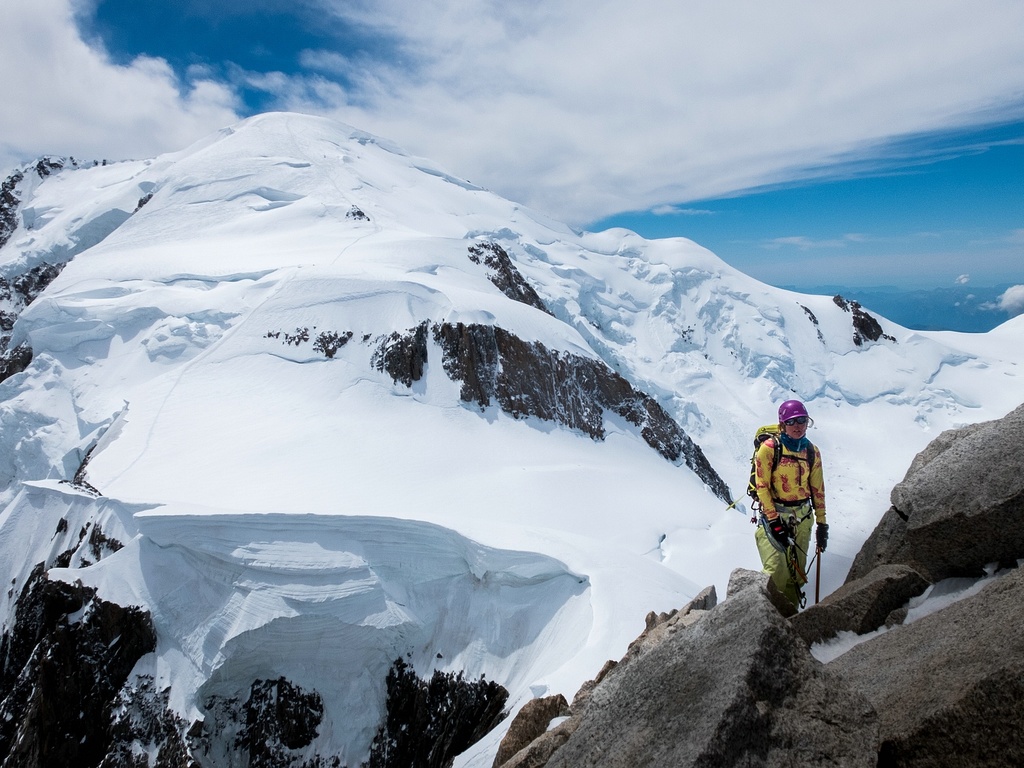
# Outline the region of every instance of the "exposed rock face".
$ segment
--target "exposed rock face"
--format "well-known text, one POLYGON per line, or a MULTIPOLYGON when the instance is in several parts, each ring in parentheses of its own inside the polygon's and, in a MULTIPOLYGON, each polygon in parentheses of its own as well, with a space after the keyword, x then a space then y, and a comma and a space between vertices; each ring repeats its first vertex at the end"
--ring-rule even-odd
POLYGON ((0 183, 0 248, 5 245, 17 228, 17 212, 20 201, 17 191, 18 185, 24 180, 24 175, 21 171, 17 171, 0 183))
MULTIPOLYGON (((31 362, 34 353, 27 344, 21 344, 12 349, 8 349, 11 336, 11 332, 19 315, 59 274, 63 268, 63 264, 54 265, 43 263, 10 280, 0 275, 0 382, 24 370, 31 362)), ((2 240, 4 225, 0 221, 0 240, 2 240)), ((4 207, 0 204, 0 218, 3 213, 4 207)))
POLYGON ((720 499, 730 500, 729 489, 700 449, 653 398, 634 389, 627 380, 600 361, 548 349, 540 342, 527 342, 498 327, 460 324, 435 325, 434 338, 443 350, 443 364, 449 377, 462 382, 461 398, 485 408, 494 401, 506 412, 518 418, 532 416, 580 430, 595 439, 604 439, 604 413, 610 410, 638 428, 643 439, 669 461, 681 461, 697 474, 720 499))
POLYGON ((903 481, 892 490, 890 508, 855 560, 847 580, 861 578, 878 565, 892 563, 907 564, 932 581, 956 575, 981 575, 985 566, 996 562, 1008 566, 1024 555, 1024 478, 1020 457, 1024 455, 1024 406, 1019 407, 1002 419, 944 432, 914 459, 903 481))
POLYGON ((514 755, 540 737, 546 732, 551 721, 557 717, 567 716, 569 712, 568 703, 560 693, 556 695, 530 700, 520 710, 511 724, 505 737, 502 741, 493 764, 495 768, 506 764, 514 755))
POLYGON ((838 307, 852 314, 853 334, 853 343, 860 348, 866 341, 877 341, 881 338, 895 343, 896 339, 892 336, 884 333, 877 319, 868 313, 857 301, 844 299, 841 295, 836 295, 833 300, 838 307))
MULTIPOLYGON (((324 707, 320 693, 303 689, 284 678, 253 681, 247 700, 210 696, 203 701, 204 719, 189 726, 168 707, 168 691, 154 691, 152 678, 140 677, 119 693, 109 730, 113 737, 104 766, 202 766, 262 768, 344 768, 337 755, 316 754, 314 743, 323 719, 324 707), (155 764, 131 757, 133 745, 159 757, 155 764)), ((411 668, 398 660, 387 677, 386 719, 371 747, 370 759, 360 768, 444 768, 502 719, 508 694, 502 686, 485 680, 467 681, 461 674, 435 672, 430 680, 419 679, 411 668)), ((106 720, 98 719, 90 726, 98 732, 104 732, 106 720)))
MULTIPOLYGON (((284 678, 253 681, 246 700, 211 696, 196 704, 205 712, 203 720, 190 724, 170 706, 170 690, 158 688, 152 676, 140 672, 149 663, 144 657, 156 649, 157 637, 148 613, 104 601, 90 588, 47 578, 46 568, 85 568, 123 547, 92 518, 72 523, 61 517, 52 538, 53 555, 35 568, 20 592, 10 629, 0 639, 0 764, 30 768, 56 765, 179 768, 187 766, 302 768, 342 768, 340 757, 315 751, 324 709, 320 691, 302 689, 284 678)), ((444 767, 503 718, 508 692, 495 682, 466 680, 461 674, 436 672, 431 679, 420 680, 409 666, 397 661, 387 680, 387 713, 368 766, 378 768, 444 767)))
MULTIPOLYGON (((60 274, 67 262, 78 252, 100 241, 127 219, 131 214, 119 211, 112 211, 91 223, 95 227, 87 234, 78 231, 72 235, 73 246, 59 246, 43 256, 47 260, 29 267, 6 264, 4 275, 0 275, 0 382, 24 370, 32 360, 33 352, 25 343, 9 350, 12 328, 23 310, 60 274), (94 225, 102 220, 101 226, 94 225)), ((34 174, 43 179, 67 167, 76 168, 79 164, 72 158, 43 157, 34 164, 12 174, 0 184, 0 249, 7 244, 19 227, 19 211, 22 206, 20 187, 28 174, 34 174)))
POLYGON ((765 577, 705 613, 687 627, 682 627, 634 658, 619 664, 595 687, 579 712, 573 703, 574 730, 546 763, 549 768, 664 766, 761 765, 875 765, 876 716, 869 703, 815 661, 806 646, 770 602, 765 577))
POLYGON ((143 766, 138 757, 139 751, 156 756, 154 768, 183 768, 192 764, 184 735, 188 724, 170 708, 170 689, 157 690, 152 677, 144 676, 136 679, 132 685, 122 688, 115 703, 113 720, 110 726, 111 746, 101 768, 113 768, 117 766, 143 766))
MULTIPOLYGON (((703 590, 682 608, 666 613, 656 614, 652 611, 646 618, 644 632, 630 644, 624 657, 619 663, 625 663, 644 654, 651 648, 663 642, 668 636, 685 629, 718 604, 717 595, 714 585, 703 590)), ((581 701, 579 692, 574 699, 574 706, 581 701)))
POLYGON ((99 765, 114 745, 109 729, 120 692, 137 661, 156 647, 156 636, 149 615, 133 607, 126 608, 98 599, 92 589, 47 579, 40 564, 23 591, 18 603, 14 628, 3 637, 0 660, 0 763, 14 766, 99 765))
POLYGON ((65 265, 43 263, 15 277, 10 281, 0 276, 0 300, 14 301, 22 308, 32 302, 60 273, 65 265))
POLYGON ((884 514, 857 554, 846 578, 847 583, 866 577, 877 567, 892 564, 904 564, 920 573, 927 570, 914 560, 906 534, 907 530, 907 522, 902 513, 891 506, 884 514))
POLYGON ((551 314, 535 290, 521 275, 514 265, 507 252, 494 242, 487 242, 469 247, 470 260, 478 264, 483 264, 491 270, 489 280, 509 298, 551 314))
MULTIPOLYGON (((509 760, 501 764, 501 768, 543 768, 557 749, 563 745, 574 732, 580 721, 576 718, 571 718, 562 722, 555 727, 549 730, 512 756, 509 760)), ((493 767, 498 768, 497 764, 493 767)))
MULTIPOLYGON (((32 349, 27 344, 21 344, 13 349, 0 352, 0 382, 1 382, 12 376, 25 370, 31 362, 33 357, 32 349)), ((4 345, 9 337, 0 339, 0 345, 4 345)))
MULTIPOLYGON (((302 768, 343 768, 338 755, 317 753, 315 744, 324 710, 320 691, 303 690, 286 679, 253 680, 246 700, 209 697, 196 704, 205 711, 204 720, 190 724, 170 706, 170 690, 158 688, 152 676, 139 672, 147 667, 145 656, 156 649, 156 635, 148 613, 104 601, 90 588, 47 578, 46 568, 85 568, 123 548, 117 538, 102 530, 96 519, 87 516, 71 523, 67 517, 59 518, 51 542, 52 556, 35 568, 20 591, 11 627, 0 639, 0 764, 7 766, 77 766, 179 768, 186 766, 302 768)), ((504 717, 508 691, 495 682, 466 680, 461 674, 436 672, 429 680, 420 680, 407 665, 397 662, 387 681, 387 713, 367 766, 374 768, 444 767, 504 717)), ((88 506, 101 509, 106 502, 98 500, 88 506)))
POLYGON ((316 736, 323 714, 323 701, 318 693, 304 691, 283 678, 275 680, 258 680, 253 682, 248 700, 245 705, 244 726, 235 744, 247 753, 249 768, 273 768, 291 763, 288 752, 308 746, 316 736))
MULTIPOLYGON (((371 363, 395 381, 409 387, 422 378, 428 360, 430 336, 442 351, 442 364, 448 377, 461 383, 460 399, 484 409, 495 403, 514 418, 535 417, 581 431, 597 441, 605 438, 604 419, 608 411, 634 425, 647 443, 669 461, 686 463, 721 500, 731 501, 731 492, 699 447, 652 397, 638 391, 625 379, 602 361, 549 349, 542 342, 528 342, 494 325, 451 323, 430 324, 426 321, 403 334, 395 332, 377 340, 371 363)), ((515 267, 507 253, 495 243, 489 242, 470 247, 470 259, 492 269, 491 281, 510 298, 548 313, 541 299, 515 267)))
POLYGON ((778 587, 773 580, 765 578, 766 574, 762 572, 749 571, 744 569, 738 569, 729 575, 728 594, 733 594, 753 586, 766 590, 769 599, 781 615, 788 618, 796 615, 798 609, 792 602, 778 587))
POLYGON ((1019 630, 1024 624, 1024 571, 1018 569, 986 586, 979 594, 856 647, 827 665, 868 697, 879 713, 880 741, 879 766, 951 766, 955 765, 1024 766, 1024 635, 1019 630))
POLYGON ((448 377, 461 383, 460 399, 486 409, 493 403, 515 418, 535 417, 581 431, 597 441, 605 437, 604 421, 606 412, 612 412, 636 427, 644 441, 669 461, 685 463, 723 501, 731 500, 730 490, 699 447, 652 397, 638 391, 624 378, 601 361, 549 349, 541 342, 527 342, 500 327, 480 324, 444 323, 431 326, 426 321, 404 334, 394 333, 378 340, 372 359, 373 366, 408 387, 423 377, 429 354, 429 336, 442 350, 442 364, 448 377))
MULTIPOLYGON (((26 343, 9 350, 12 329, 20 313, 59 275, 64 265, 43 263, 10 278, 0 276, 0 382, 24 370, 31 362, 34 353, 26 343)), ((18 200, 14 195, 15 184, 22 178, 20 173, 7 179, 0 190, 0 248, 6 243, 17 227, 17 210, 18 200)))
POLYGON ((187 735, 188 755, 206 766, 246 766, 250 768, 321 768, 341 765, 338 760, 315 755, 309 756, 306 750, 317 736, 323 715, 323 703, 320 694, 315 691, 306 691, 282 677, 274 680, 253 680, 247 701, 210 695, 203 703, 206 714, 204 719, 193 724, 187 735))
POLYGON ((456 756, 477 741, 503 719, 508 693, 502 686, 486 680, 466 681, 461 674, 447 674, 436 671, 429 682, 419 679, 410 667, 398 659, 389 674, 387 681, 387 717, 371 748, 370 759, 365 768, 448 768, 456 756))
MULTIPOLYGON (((31 168, 42 179, 61 169, 65 166, 65 161, 59 158, 45 157, 38 160, 35 165, 26 167, 25 171, 17 170, 0 183, 0 249, 6 244, 18 227, 18 210, 21 203, 21 199, 18 188, 25 179, 25 173, 31 168)), ((76 164, 72 157, 71 164, 76 164)))
POLYGON ((794 616, 791 621, 796 630, 809 645, 835 636, 839 631, 849 631, 858 634, 865 634, 881 627, 892 613, 907 603, 910 599, 923 593, 930 583, 910 567, 899 565, 887 565, 875 569, 863 578, 846 584, 821 602, 794 616))
MULTIPOLYGON (((63 158, 49 157, 43 157, 36 162, 34 169, 41 180, 54 172, 63 169, 67 163, 63 158)), ((73 166, 77 164, 74 158, 70 158, 70 162, 73 166)))
POLYGON ((372 363, 378 370, 388 373, 394 381, 399 382, 408 387, 422 378, 427 360, 428 323, 425 321, 407 334, 392 333, 381 342, 372 359, 372 363))

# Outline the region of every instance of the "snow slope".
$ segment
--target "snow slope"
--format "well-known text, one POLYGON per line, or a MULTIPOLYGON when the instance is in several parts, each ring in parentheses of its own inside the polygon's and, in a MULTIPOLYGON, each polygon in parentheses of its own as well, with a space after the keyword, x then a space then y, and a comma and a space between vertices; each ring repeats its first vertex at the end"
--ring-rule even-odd
MULTIPOLYGON (((536 694, 573 693, 642 630, 645 614, 679 606, 709 583, 723 593, 731 569, 759 567, 747 513, 730 511, 685 467, 665 461, 625 424, 609 418, 606 440, 461 401, 432 340, 425 376, 408 388, 373 366, 374 342, 425 321, 495 325, 556 350, 605 362, 674 415, 738 495, 744 491, 752 432, 789 396, 804 399, 817 424, 809 436, 823 449, 832 543, 822 562, 822 593, 835 589, 914 455, 944 428, 1000 417, 1023 400, 1024 316, 985 334, 912 332, 879 318, 887 338, 855 344, 851 313, 829 298, 774 290, 732 269, 707 250, 687 240, 647 241, 630 232, 579 233, 494 195, 360 131, 308 115, 270 114, 249 119, 180 152, 150 160, 62 171, 22 189, 21 225, 0 253, 0 276, 75 256, 13 327, 10 347, 26 342, 36 354, 30 368, 0 384, 0 521, 1 575, 17 584, 47 555, 75 542, 52 535, 63 517, 72 535, 91 519, 126 546, 100 559, 80 554, 63 575, 96 586, 109 600, 146 606, 153 613, 160 643, 146 670, 172 686, 174 706, 196 719, 203 695, 240 695, 254 678, 281 675, 324 694, 327 720, 316 747, 361 760, 383 709, 383 675, 395 657, 409 657, 421 675, 439 669, 486 675, 510 689, 513 708, 536 694), (506 298, 467 255, 469 245, 500 243, 552 314, 506 298), (351 332, 350 342, 328 357, 313 342, 351 332), (88 455, 84 477, 103 497, 67 486, 88 455)), ((490 765, 498 733, 460 759, 464 765, 490 765)))

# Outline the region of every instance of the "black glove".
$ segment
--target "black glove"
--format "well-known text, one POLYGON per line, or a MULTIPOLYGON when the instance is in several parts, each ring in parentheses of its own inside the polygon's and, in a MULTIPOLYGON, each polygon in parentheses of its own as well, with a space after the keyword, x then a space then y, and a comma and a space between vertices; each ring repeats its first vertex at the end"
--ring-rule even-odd
POLYGON ((824 523, 818 523, 816 529, 816 540, 817 548, 820 552, 824 552, 826 550, 828 539, 828 524, 824 523))
POLYGON ((793 543, 790 531, 788 527, 780 516, 767 520, 767 526, 772 536, 785 547, 790 547, 793 543))

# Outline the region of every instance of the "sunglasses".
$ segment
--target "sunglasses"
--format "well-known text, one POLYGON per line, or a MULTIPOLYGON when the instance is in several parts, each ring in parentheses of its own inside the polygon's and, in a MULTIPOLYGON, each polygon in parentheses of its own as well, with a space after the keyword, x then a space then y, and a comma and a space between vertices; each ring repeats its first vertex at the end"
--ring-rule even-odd
POLYGON ((783 422, 785 426, 802 425, 808 422, 809 418, 805 416, 793 417, 795 418, 788 419, 783 422))

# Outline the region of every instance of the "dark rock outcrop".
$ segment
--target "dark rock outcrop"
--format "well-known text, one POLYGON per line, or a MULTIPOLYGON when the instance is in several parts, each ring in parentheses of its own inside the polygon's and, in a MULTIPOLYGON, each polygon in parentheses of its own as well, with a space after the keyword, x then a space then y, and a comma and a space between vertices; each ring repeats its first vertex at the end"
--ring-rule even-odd
MULTIPOLYGON (((64 264, 55 264, 42 263, 10 279, 0 276, 0 348, 0 382, 26 369, 33 359, 33 352, 26 342, 9 349, 12 327, 21 313, 62 271, 64 264)), ((4 207, 0 204, 0 240, 2 240, 5 226, 2 221, 4 207)))
POLYGON ((19 597, 14 625, 0 642, 0 763, 14 766, 99 765, 114 745, 110 731, 120 692, 138 659, 155 649, 156 637, 149 614, 136 608, 119 606, 99 599, 91 588, 48 579, 41 565, 34 572, 19 597))
POLYGON ((145 768, 146 764, 141 762, 138 757, 140 751, 155 756, 154 768, 183 768, 196 765, 190 755, 185 738, 187 723, 170 708, 170 689, 157 690, 153 678, 149 676, 143 676, 121 690, 115 702, 113 720, 110 726, 111 746, 100 768, 119 768, 123 766, 145 768))
POLYGON ((20 171, 16 171, 5 179, 0 186, 0 249, 5 245, 16 230, 18 225, 17 211, 20 204, 20 198, 18 194, 18 185, 24 180, 24 174, 20 171))
POLYGON ((353 336, 353 332, 349 331, 342 332, 330 331, 322 331, 317 335, 313 345, 313 350, 323 354, 328 358, 334 358, 335 354, 349 342, 353 336))
POLYGON ((425 322, 404 334, 394 333, 378 340, 370 362, 380 371, 388 374, 397 383, 410 387, 423 376, 429 357, 428 331, 442 351, 442 364, 448 378, 461 383, 460 399, 484 409, 496 403, 502 411, 516 418, 535 417, 581 431, 597 441, 605 438, 605 413, 612 412, 636 427, 643 440, 669 461, 685 463, 720 500, 731 501, 729 488, 707 459, 702 450, 652 397, 635 389, 626 379, 601 361, 551 349, 538 341, 528 342, 499 327, 479 324, 445 323, 430 326, 425 322))
POLYGON ((1024 555, 1024 478, 1020 457, 1024 455, 1024 404, 1001 419, 944 432, 914 459, 903 481, 892 489, 891 506, 856 558, 847 581, 861 578, 879 565, 898 563, 908 565, 933 582, 951 576, 979 576, 989 564, 1011 565, 1024 555))
POLYGON ((134 210, 133 209, 132 214, 138 213, 141 209, 151 201, 154 195, 154 192, 149 192, 140 197, 134 210))
MULTIPOLYGON (((64 168, 68 161, 62 158, 52 157, 47 156, 39 159, 33 167, 40 179, 44 179, 53 173, 64 168)), ((77 165, 73 157, 69 160, 73 166, 77 165)))
POLYGON ((427 345, 428 331, 428 324, 426 320, 406 334, 392 333, 380 342, 370 362, 380 371, 388 373, 394 381, 401 383, 408 387, 422 378, 428 357, 427 345))
POLYGON ((836 295, 833 300, 838 307, 852 314, 853 334, 853 343, 860 348, 866 341, 877 341, 881 338, 895 343, 895 337, 884 333, 877 319, 871 315, 856 300, 848 300, 840 295, 836 295))
POLYGON ((387 676, 387 713, 385 722, 371 746, 370 759, 364 768, 446 768, 452 765, 455 757, 477 741, 506 716, 504 708, 509 693, 502 686, 487 680, 467 681, 462 674, 435 672, 429 681, 422 680, 399 658, 387 676))
POLYGON ((258 680, 253 682, 244 710, 244 725, 236 741, 236 746, 245 751, 250 768, 277 768, 291 763, 289 752, 308 746, 318 734, 318 729, 323 717, 323 703, 319 693, 305 691, 283 678, 273 680, 258 680))
POLYGON ((15 277, 9 282, 0 276, 0 299, 14 299, 23 307, 31 303, 60 273, 66 264, 54 264, 42 263, 15 277))
POLYGON ((1024 570, 1017 569, 985 586, 978 594, 857 646, 827 665, 870 699, 879 714, 880 744, 878 766, 1024 766, 1024 635, 1019 630, 1024 624, 1024 570))
MULTIPOLYGON (((18 227, 18 211, 21 204, 21 199, 18 189, 25 178, 25 173, 33 169, 41 180, 65 167, 67 161, 60 158, 50 157, 45 157, 38 160, 34 166, 25 166, 24 170, 16 170, 0 184, 0 249, 5 245, 18 227)), ((72 157, 70 161, 72 165, 77 165, 72 157)))
MULTIPOLYGON (((1 382, 12 376, 25 370, 31 362, 33 358, 33 350, 26 344, 21 344, 10 350, 0 351, 0 382, 1 382)), ((5 345, 7 338, 0 338, 0 346, 5 345)))
POLYGON ((794 627, 809 645, 832 637, 842 630, 862 634, 873 631, 884 625, 891 614, 928 588, 929 582, 911 568, 901 565, 888 565, 876 568, 863 578, 846 584, 817 604, 794 616, 791 620, 794 627))
POLYGON ((644 441, 671 462, 681 461, 699 476, 719 499, 730 500, 729 489, 700 449, 658 403, 648 395, 638 391, 624 378, 601 361, 549 349, 539 342, 527 342, 499 327, 458 324, 435 325, 433 334, 443 353, 443 364, 448 377, 462 382, 461 399, 484 408, 494 402, 515 418, 535 417, 577 429, 595 439, 604 439, 604 412, 611 411, 637 427, 644 441))
POLYGON ((486 242, 469 247, 469 259, 475 263, 484 265, 490 269, 489 279, 504 295, 513 300, 526 304, 549 314, 550 312, 535 290, 516 268, 507 252, 496 243, 486 242))
POLYGON ((244 702, 236 697, 206 696, 203 701, 204 718, 192 724, 184 736, 188 747, 186 765, 193 766, 197 764, 212 766, 246 766, 250 768, 343 768, 339 757, 316 754, 310 746, 318 735, 324 712, 323 700, 317 691, 308 691, 282 677, 273 680, 257 679, 251 683, 248 696, 244 702))
MULTIPOLYGON (((419 678, 410 666, 399 659, 391 666, 386 681, 386 714, 370 747, 369 759, 359 768, 448 768, 457 756, 481 738, 506 716, 504 708, 509 693, 500 684, 485 680, 468 680, 460 673, 435 672, 429 680, 419 678)), ((193 724, 187 735, 189 754, 201 758, 204 765, 244 765, 256 768, 344 768, 339 756, 317 753, 315 743, 325 714, 321 692, 303 689, 282 677, 274 680, 256 680, 251 685, 248 700, 209 694, 203 701, 204 718, 193 724)))

